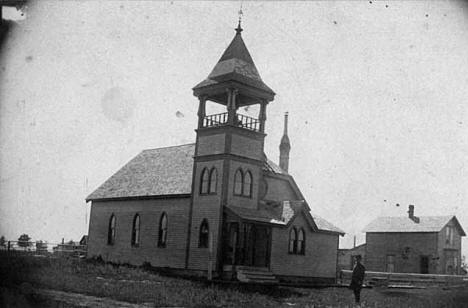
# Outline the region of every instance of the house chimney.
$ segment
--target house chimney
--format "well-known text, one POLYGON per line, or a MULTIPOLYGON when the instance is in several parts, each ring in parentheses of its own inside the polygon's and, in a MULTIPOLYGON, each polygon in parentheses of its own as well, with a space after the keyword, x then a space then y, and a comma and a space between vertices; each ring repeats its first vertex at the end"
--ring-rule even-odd
POLYGON ((287 172, 288 172, 289 162, 289 154, 291 147, 288 135, 288 112, 286 112, 284 118, 284 132, 279 147, 280 151, 279 164, 280 168, 287 172))
POLYGON ((419 223, 420 221, 419 217, 414 216, 414 205, 409 205, 408 213, 408 217, 416 223, 419 223))
POLYGON ((413 220, 414 216, 414 205, 409 205, 408 213, 408 217, 413 220))

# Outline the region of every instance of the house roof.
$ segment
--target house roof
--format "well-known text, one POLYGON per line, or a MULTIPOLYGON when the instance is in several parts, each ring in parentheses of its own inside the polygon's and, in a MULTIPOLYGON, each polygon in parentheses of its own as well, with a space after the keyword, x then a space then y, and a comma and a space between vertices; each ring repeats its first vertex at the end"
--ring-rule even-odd
MULTIPOLYGON (((195 144, 188 144, 183 145, 144 150, 126 164, 86 198, 86 201, 95 200, 136 197, 178 195, 191 194, 192 177, 193 169, 193 157, 195 153, 195 144)), ((288 174, 265 156, 264 171, 269 172, 283 174, 288 174)))
MULTIPOLYGON (((264 207, 257 209, 253 209, 231 206, 227 208, 232 211, 237 216, 246 220, 268 223, 280 226, 286 226, 291 223, 298 214, 302 212, 303 209, 306 209, 305 205, 305 201, 299 200, 292 201, 283 201, 279 211, 277 211, 273 208, 264 207)), ((309 218, 313 218, 310 222, 315 230, 336 233, 343 235, 345 234, 345 232, 319 216, 308 212, 304 212, 305 215, 310 214, 309 218)))
POLYGON ((242 83, 247 84, 271 93, 274 94, 273 90, 266 85, 262 80, 250 54, 242 38, 241 31, 236 30, 236 34, 235 36, 209 75, 207 79, 206 79, 194 87, 195 90, 207 86, 214 85, 226 80, 235 80, 242 83))
POLYGON ((462 228, 455 216, 419 216, 419 223, 414 222, 413 220, 408 217, 381 217, 377 218, 369 223, 363 230, 363 232, 433 232, 437 232, 441 231, 443 227, 453 219, 454 219, 463 236, 466 235, 462 228))
POLYGON ((86 198, 87 201, 92 200, 120 198, 149 196, 170 195, 190 194, 191 190, 193 166, 194 144, 184 145, 145 150, 132 159, 86 198))
POLYGON ((342 235, 346 234, 345 233, 344 231, 337 227, 332 224, 326 220, 319 216, 315 214, 311 213, 311 215, 318 229, 320 230, 338 233, 342 235))

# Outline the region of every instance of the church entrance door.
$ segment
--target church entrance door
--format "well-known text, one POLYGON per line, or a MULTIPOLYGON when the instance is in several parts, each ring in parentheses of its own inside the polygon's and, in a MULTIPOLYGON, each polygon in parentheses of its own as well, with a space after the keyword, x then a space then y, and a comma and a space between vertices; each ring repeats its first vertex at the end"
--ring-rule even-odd
POLYGON ((258 267, 268 267, 270 258, 270 246, 271 228, 269 227, 252 223, 238 222, 231 222, 226 225, 225 232, 223 238, 224 239, 223 260, 223 265, 240 265, 258 267))
POLYGON ((267 227, 259 225, 251 224, 244 224, 244 252, 243 265, 249 266, 262 267, 268 267, 269 263, 270 255, 269 256, 270 248, 270 235, 271 229, 267 227))

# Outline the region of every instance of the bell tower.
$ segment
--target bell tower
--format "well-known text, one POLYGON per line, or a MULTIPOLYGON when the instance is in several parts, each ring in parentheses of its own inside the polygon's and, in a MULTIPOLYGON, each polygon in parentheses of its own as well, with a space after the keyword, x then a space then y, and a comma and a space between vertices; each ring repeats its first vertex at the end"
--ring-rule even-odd
POLYGON ((243 30, 239 21, 235 36, 207 78, 193 88, 193 93, 198 99, 198 126, 196 130, 196 141, 192 187, 192 198, 190 214, 189 241, 187 252, 187 268, 206 271, 210 257, 213 263, 213 271, 220 267, 223 214, 224 207, 232 207, 251 209, 257 209, 259 184, 261 179, 264 160, 264 148, 266 109, 269 102, 273 101, 275 94, 263 81, 244 42, 241 34, 243 30), (259 111, 257 118, 239 113, 239 108, 256 105, 259 111), (207 114, 207 104, 217 104, 225 108, 225 112, 214 114, 207 114), (209 232, 209 245, 205 245, 203 232, 209 232))

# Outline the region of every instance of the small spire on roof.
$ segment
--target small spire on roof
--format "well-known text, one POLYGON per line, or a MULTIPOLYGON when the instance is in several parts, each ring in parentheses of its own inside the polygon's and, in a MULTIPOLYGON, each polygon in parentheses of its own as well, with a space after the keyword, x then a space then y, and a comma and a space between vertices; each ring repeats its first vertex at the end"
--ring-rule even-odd
POLYGON ((236 29, 235 29, 237 34, 241 34, 241 33, 243 30, 241 26, 241 22, 243 14, 242 7, 242 1, 241 4, 240 8, 238 12, 239 16, 238 21, 238 25, 236 29))

